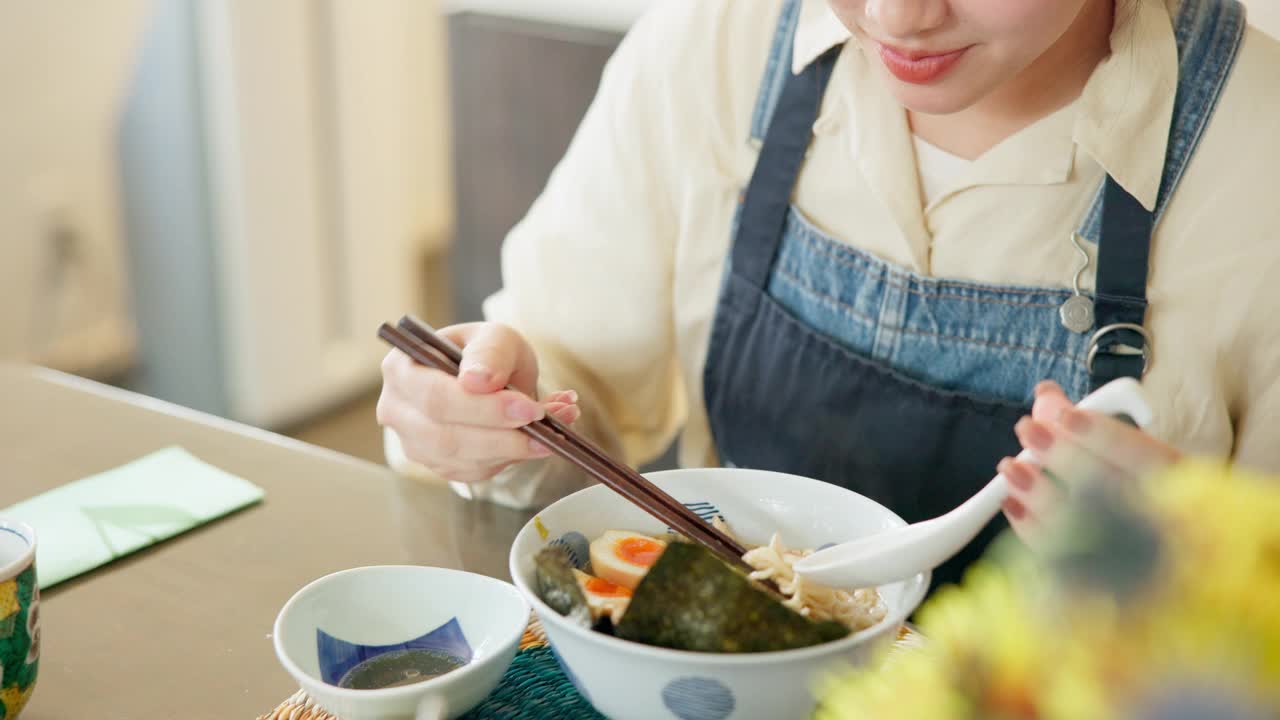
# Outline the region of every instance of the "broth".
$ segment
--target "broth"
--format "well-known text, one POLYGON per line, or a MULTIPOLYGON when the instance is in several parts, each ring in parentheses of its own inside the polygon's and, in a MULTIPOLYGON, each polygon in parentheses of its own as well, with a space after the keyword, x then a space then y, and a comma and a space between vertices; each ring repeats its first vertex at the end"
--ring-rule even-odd
POLYGON ((368 659, 351 668, 337 684, 341 687, 351 689, 378 689, 408 685, 428 681, 464 666, 466 661, 444 653, 428 650, 408 649, 389 652, 368 659))

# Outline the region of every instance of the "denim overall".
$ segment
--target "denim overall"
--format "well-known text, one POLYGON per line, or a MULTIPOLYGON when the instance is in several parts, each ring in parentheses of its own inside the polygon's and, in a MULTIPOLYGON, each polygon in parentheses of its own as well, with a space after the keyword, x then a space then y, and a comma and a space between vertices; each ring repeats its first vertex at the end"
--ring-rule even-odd
MULTIPOLYGON (((831 49, 796 76, 788 72, 800 1, 786 0, 751 123, 753 139, 764 142, 738 214, 704 370, 705 400, 717 449, 724 464, 794 473, 842 485, 884 504, 911 523, 951 511, 992 478, 997 460, 1020 450, 1011 428, 1028 410, 1037 381, 1055 379, 1074 399, 1118 376, 1142 377, 1149 340, 1144 324, 1149 245, 1152 232, 1198 142, 1232 67, 1244 30, 1244 11, 1235 0, 1185 0, 1175 24, 1181 70, 1165 167, 1155 213, 1149 212, 1110 177, 1103 183, 1078 232, 1099 247, 1093 326, 1080 333, 1066 328, 1058 310, 1073 294, 1066 289, 987 285, 924 277, 883 261, 824 234, 791 205, 791 197, 839 47, 831 49)), ((934 586, 955 581, 1006 523, 994 520, 966 550, 934 572, 934 586)))

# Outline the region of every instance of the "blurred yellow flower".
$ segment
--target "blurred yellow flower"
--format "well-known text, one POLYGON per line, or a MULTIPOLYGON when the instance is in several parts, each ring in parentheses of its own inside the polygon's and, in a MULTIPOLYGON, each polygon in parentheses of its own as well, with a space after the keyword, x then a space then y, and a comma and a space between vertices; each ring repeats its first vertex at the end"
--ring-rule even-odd
POLYGON ((1280 482, 1209 462, 1191 461, 1125 490, 1098 486, 1078 493, 1079 505, 1068 509, 1056 555, 1052 544, 1036 559, 1007 537, 967 574, 961 586, 940 589, 917 615, 925 646, 832 679, 825 688, 818 720, 869 718, 1043 719, 1056 720, 1141 718, 1186 717, 1280 717, 1280 482))

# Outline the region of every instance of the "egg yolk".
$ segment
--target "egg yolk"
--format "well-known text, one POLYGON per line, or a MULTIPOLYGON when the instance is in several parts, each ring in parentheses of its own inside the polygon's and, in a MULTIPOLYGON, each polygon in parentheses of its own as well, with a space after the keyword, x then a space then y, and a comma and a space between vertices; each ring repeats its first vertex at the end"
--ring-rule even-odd
POLYGON ((621 559, 631 564, 646 567, 653 565, 665 549, 662 544, 645 538, 629 537, 618 542, 615 546, 615 554, 621 559))
POLYGON ((585 582, 585 588, 588 592, 594 595, 604 597, 631 597, 632 591, 625 587, 603 579, 593 577, 585 582))

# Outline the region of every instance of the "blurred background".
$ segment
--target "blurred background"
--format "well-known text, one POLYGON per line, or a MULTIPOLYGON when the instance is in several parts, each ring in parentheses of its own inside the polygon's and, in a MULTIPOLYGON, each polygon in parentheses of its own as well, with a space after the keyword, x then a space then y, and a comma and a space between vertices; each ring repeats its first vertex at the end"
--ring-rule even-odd
MULTIPOLYGON (((0 258, 0 359, 51 366, 381 462, 381 437, 373 417, 384 346, 373 336, 378 323, 411 311, 438 325, 479 317, 480 301, 498 288, 500 242, 540 191, 595 92, 601 68, 648 0, 9 0, 0 9, 0 258)), ((1253 24, 1280 35, 1280 0, 1247 0, 1253 24)))

